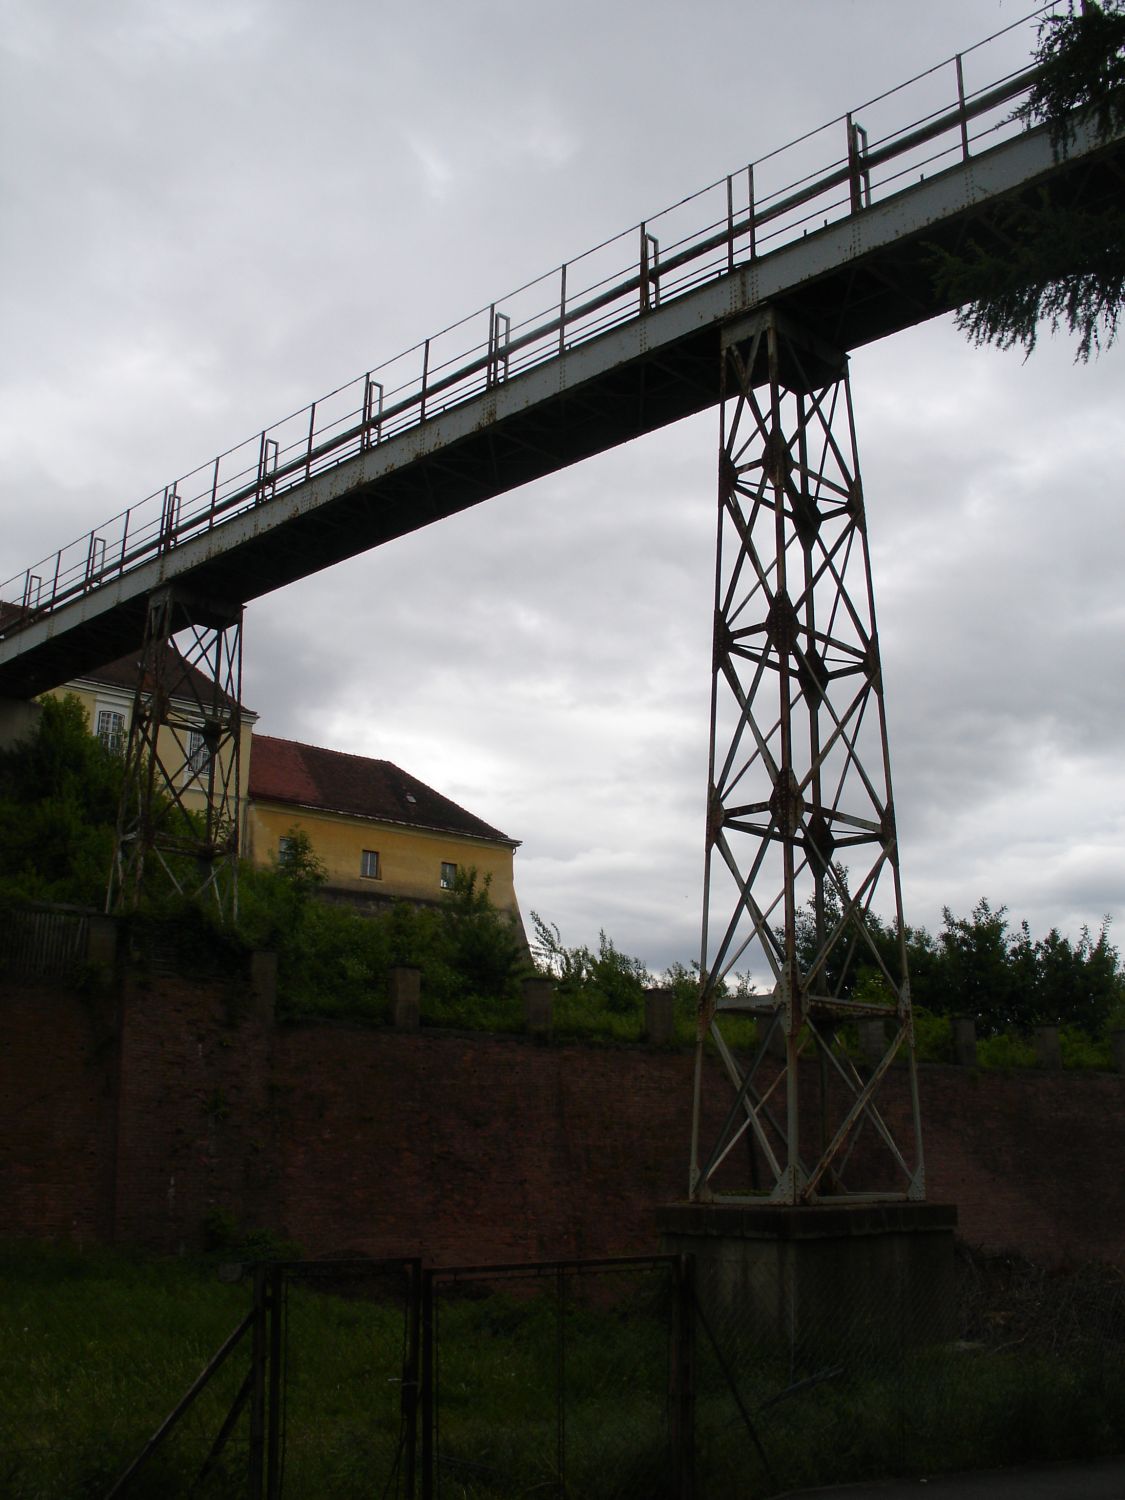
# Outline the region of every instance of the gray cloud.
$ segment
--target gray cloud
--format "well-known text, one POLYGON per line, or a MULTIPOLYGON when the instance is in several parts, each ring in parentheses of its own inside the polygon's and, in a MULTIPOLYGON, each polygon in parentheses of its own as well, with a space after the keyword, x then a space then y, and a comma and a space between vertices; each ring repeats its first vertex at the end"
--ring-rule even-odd
MULTIPOLYGON (((1020 5, 962 0, 918 10, 904 30, 900 0, 633 6, 421 3, 407 10, 332 0, 319 6, 122 0, 8 6, 0 46, 0 187, 5 195, 0 362, 0 577, 273 420, 563 260, 1023 14, 1020 5)), ((394 759, 524 842, 516 862, 521 901, 560 923, 565 940, 594 942, 599 926, 655 966, 698 949, 714 527, 716 421, 712 413, 547 479, 251 606, 247 628, 247 695, 265 730, 394 759)), ((943 322, 856 353, 852 370, 875 569, 908 915, 931 926, 985 894, 1045 930, 1125 910, 1121 674, 1125 628, 1119 585, 1123 358, 1117 350, 1086 370, 1049 343, 1030 361, 971 349, 943 322)))

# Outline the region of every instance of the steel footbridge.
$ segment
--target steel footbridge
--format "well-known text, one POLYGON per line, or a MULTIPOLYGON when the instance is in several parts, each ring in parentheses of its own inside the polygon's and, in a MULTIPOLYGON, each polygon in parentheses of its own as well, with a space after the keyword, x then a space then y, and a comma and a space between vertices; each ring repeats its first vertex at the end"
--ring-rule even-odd
POLYGON ((1125 144, 1099 142, 1081 121, 1065 153, 1055 153, 1044 127, 1028 129, 1016 115, 1035 71, 988 77, 993 38, 626 231, 264 430, 0 584, 5 613, 0 649, 0 696, 31 696, 141 646, 148 600, 156 588, 173 583, 198 599, 241 603, 718 402, 723 331, 758 308, 772 306, 833 350, 849 350, 949 310, 933 281, 935 250, 996 238, 997 211, 1015 196, 1047 189, 1063 203, 1087 203, 1121 191, 1125 144), (970 72, 988 80, 970 88, 970 72))

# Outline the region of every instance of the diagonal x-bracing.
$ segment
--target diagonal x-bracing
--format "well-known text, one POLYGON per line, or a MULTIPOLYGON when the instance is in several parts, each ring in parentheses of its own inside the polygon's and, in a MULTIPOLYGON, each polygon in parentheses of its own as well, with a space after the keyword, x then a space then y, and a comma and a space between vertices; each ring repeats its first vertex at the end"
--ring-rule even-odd
POLYGON ((864 507, 845 354, 827 347, 770 308, 727 330, 723 350, 711 740, 701 989, 690 1190, 697 1200, 788 1202, 922 1198, 924 1182, 896 835, 864 507), (841 1027, 861 1024, 875 1053, 862 1073, 842 1046, 841 1027), (733 1103, 715 1100, 705 1057, 709 1040, 733 1091, 733 1103), (758 1043, 751 1059, 737 1044, 738 1016, 756 1018, 758 1043), (769 975, 769 987, 755 991, 738 977, 740 965, 769 975), (888 1080, 904 1066, 910 1087, 891 1098, 888 1080))

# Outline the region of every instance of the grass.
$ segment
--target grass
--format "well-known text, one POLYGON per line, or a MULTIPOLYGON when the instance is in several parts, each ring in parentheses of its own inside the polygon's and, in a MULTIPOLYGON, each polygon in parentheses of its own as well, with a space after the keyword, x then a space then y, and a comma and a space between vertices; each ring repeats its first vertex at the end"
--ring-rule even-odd
MULTIPOLYGON (((1120 1278, 1094 1273, 1057 1278, 1010 1266, 1004 1278, 974 1266, 975 1282, 962 1284, 961 1341, 913 1351, 799 1367, 749 1329, 741 1346, 725 1328, 725 1353, 767 1453, 767 1475, 709 1343, 698 1335, 696 1420, 699 1493, 734 1494, 879 1476, 1110 1454, 1125 1445, 1125 1299, 1120 1278)), ((552 1484, 562 1431, 569 1492, 659 1500, 672 1484, 668 1434, 670 1331, 667 1284, 660 1271, 568 1277, 561 1316, 553 1277, 437 1284, 437 1469, 442 1497, 500 1500, 552 1484), (555 1394, 564 1390, 562 1429, 555 1394)), ((2 1245, 0 1317, 0 1492, 14 1500, 77 1500, 102 1495, 249 1307, 248 1287, 220 1284, 213 1262, 158 1261, 66 1247, 2 1245)), ((391 1286, 353 1279, 347 1283, 292 1282, 288 1294, 284 1495, 346 1499, 395 1492, 405 1317, 391 1286)), ((248 1364, 239 1350, 166 1449, 145 1469, 129 1495, 170 1500, 188 1490, 248 1364)), ((196 1494, 212 1500, 238 1495, 244 1486, 247 1429, 243 1418, 224 1464, 196 1494)))

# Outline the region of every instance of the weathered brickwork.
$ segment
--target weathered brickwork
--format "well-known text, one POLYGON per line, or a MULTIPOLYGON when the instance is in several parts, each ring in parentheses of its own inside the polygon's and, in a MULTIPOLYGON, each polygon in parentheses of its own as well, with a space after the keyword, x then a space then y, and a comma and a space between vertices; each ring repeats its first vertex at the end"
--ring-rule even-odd
MULTIPOLYGON (((113 997, 92 998, 31 985, 0 987, 0 1226, 6 1234, 77 1237, 175 1251, 201 1245, 208 1216, 220 1211, 245 1226, 269 1228, 296 1240, 312 1255, 419 1253, 443 1263, 641 1252, 657 1248, 654 1207, 684 1195, 690 1104, 690 1055, 636 1047, 596 1048, 476 1035, 398 1032, 344 1024, 273 1025, 267 987, 131 977, 113 997)), ((1125 1265, 1125 1077, 1033 1072, 1007 1075, 928 1065, 921 1070, 929 1197, 958 1204, 963 1238, 986 1249, 1014 1251, 1048 1264, 1101 1258, 1125 1265)), ((902 1117, 907 1106, 904 1078, 892 1078, 888 1114, 902 1117)))

